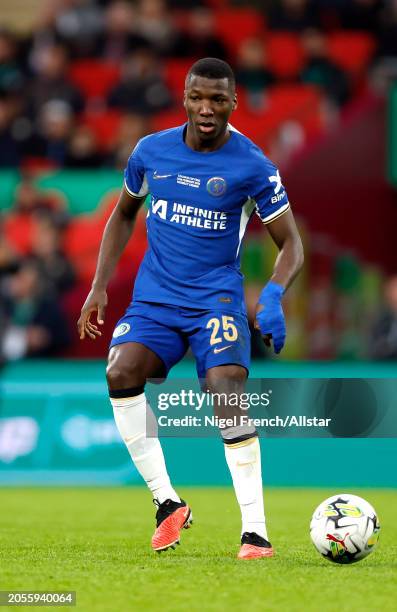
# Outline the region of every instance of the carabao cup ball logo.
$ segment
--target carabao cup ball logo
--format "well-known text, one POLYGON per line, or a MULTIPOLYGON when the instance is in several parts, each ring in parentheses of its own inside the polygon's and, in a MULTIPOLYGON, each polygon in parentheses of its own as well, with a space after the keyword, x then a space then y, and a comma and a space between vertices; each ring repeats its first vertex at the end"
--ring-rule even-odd
POLYGON ((127 334, 130 329, 130 324, 126 323, 122 323, 116 327, 113 334, 113 338, 117 338, 118 337, 127 334))
POLYGON ((208 192, 213 196, 217 197, 223 195, 225 192, 227 187, 225 179, 221 177, 213 177, 208 180, 206 185, 207 189, 208 192))

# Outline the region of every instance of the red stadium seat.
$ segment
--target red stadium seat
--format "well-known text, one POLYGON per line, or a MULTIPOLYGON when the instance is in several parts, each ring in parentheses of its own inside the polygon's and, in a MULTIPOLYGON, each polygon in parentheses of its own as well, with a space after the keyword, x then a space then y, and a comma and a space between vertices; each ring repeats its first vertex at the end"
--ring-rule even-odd
POLYGON ((192 58, 172 59, 167 60, 164 66, 164 76, 166 84, 173 96, 176 103, 181 104, 183 98, 185 78, 188 71, 195 60, 192 58))
POLYGON ((255 113, 249 110, 244 101, 244 93, 240 91, 240 98, 241 102, 231 118, 232 125, 256 142, 260 146, 265 150, 273 138, 278 132, 283 122, 292 120, 300 124, 303 128, 306 135, 310 136, 318 134, 322 128, 321 96, 315 87, 298 84, 277 86, 270 88, 267 94, 267 102, 263 111, 255 113))
POLYGON ((375 49, 375 42, 373 37, 369 34, 365 32, 345 31, 340 31, 329 36, 328 41, 328 50, 330 58, 341 67, 353 75, 359 75, 364 72, 372 57, 375 49))
POLYGON ((318 133, 322 127, 322 96, 316 87, 310 85, 296 84, 272 87, 269 93, 269 104, 273 118, 277 119, 278 123, 288 120, 294 120, 301 124, 307 134, 318 133))
POLYGON ((276 76, 282 79, 287 79, 294 78, 298 75, 302 68, 304 59, 303 51, 299 37, 295 34, 288 32, 275 32, 269 34, 266 38, 266 50, 269 68, 274 72, 276 76))
POLYGON ((317 90, 314 86, 301 84, 297 83, 297 84, 273 86, 273 87, 269 89, 269 105, 273 108, 278 111, 280 118, 293 115, 300 112, 304 107, 311 108, 317 105, 321 97, 317 90))
POLYGON ((266 137, 275 126, 267 111, 260 114, 252 113, 248 112, 241 107, 239 107, 232 116, 231 123, 236 129, 240 131, 246 136, 254 141, 259 146, 264 147, 266 141, 266 137))
POLYGON ((185 123, 186 119, 186 114, 183 108, 181 110, 171 111, 165 111, 157 114, 152 118, 151 123, 153 132, 159 131, 171 128, 185 123))
POLYGON ((96 219, 86 215, 82 215, 73 219, 67 229, 65 237, 65 251, 72 262, 77 274, 79 281, 89 282, 93 277, 95 270, 101 236, 103 229, 102 225, 97 222, 96 219))
POLYGON ((114 139, 118 132, 121 120, 121 112, 114 110, 106 110, 108 111, 98 112, 86 113, 81 116, 81 122, 91 128, 96 137, 98 145, 102 150, 107 151, 112 144, 114 139))
POLYGON ((80 90, 87 100, 97 99, 98 98, 102 99, 106 97, 112 87, 119 81, 120 75, 120 70, 118 66, 114 64, 92 59, 74 61, 71 65, 69 74, 72 81, 80 90))
POLYGON ((31 242, 33 223, 32 215, 26 215, 10 212, 4 219, 3 226, 5 235, 8 241, 17 252, 18 254, 23 255, 28 254, 31 248, 31 242))
POLYGON ((235 8, 220 10, 215 12, 215 29, 216 33, 224 43, 232 57, 236 55, 236 52, 240 44, 244 39, 252 37, 261 36, 264 34, 265 25, 263 16, 258 12, 253 9, 247 8, 235 8))
MULTIPOLYGON (((64 243, 65 251, 73 263, 79 280, 85 282, 91 282, 95 271, 99 247, 105 225, 118 199, 118 194, 109 196, 93 214, 79 215, 73 218, 66 231, 64 243)), ((142 258, 146 247, 145 210, 141 209, 137 217, 134 232, 134 240, 129 242, 120 259, 118 269, 136 271, 142 258)))

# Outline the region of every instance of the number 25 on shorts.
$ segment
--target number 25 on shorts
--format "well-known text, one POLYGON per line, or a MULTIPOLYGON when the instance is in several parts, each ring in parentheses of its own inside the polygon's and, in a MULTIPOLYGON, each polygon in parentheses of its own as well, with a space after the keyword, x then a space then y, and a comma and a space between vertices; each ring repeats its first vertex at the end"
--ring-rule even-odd
POLYGON ((210 340, 210 346, 220 343, 224 339, 229 342, 233 342, 237 340, 238 336, 237 326, 234 323, 234 317, 230 316, 223 315, 221 319, 214 317, 209 320, 206 326, 207 329, 212 329, 210 340))

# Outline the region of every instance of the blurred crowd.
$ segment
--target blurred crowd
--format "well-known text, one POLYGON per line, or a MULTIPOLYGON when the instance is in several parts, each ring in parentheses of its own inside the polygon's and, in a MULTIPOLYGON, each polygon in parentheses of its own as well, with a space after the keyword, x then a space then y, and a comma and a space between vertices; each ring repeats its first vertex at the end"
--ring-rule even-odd
MULTIPOLYGON (((317 85, 334 105, 341 106, 351 97, 353 88, 349 74, 328 55, 327 35, 343 29, 369 33, 376 42, 374 57, 397 57, 397 2, 393 0, 285 0, 237 3, 239 7, 255 9, 258 21, 257 36, 248 33, 234 48, 230 30, 222 35, 222 14, 235 4, 215 0, 188 2, 164 0, 44 0, 38 4, 38 11, 30 33, 21 34, 0 25, 0 167, 14 167, 32 159, 45 159, 57 167, 123 167, 126 157, 137 139, 151 130, 150 119, 160 111, 180 106, 180 96, 175 96, 166 74, 167 62, 173 58, 192 60, 205 56, 216 56, 229 61, 236 71, 239 88, 247 92, 253 105, 262 104, 264 91, 280 80, 267 56, 267 36, 269 32, 290 32, 299 36, 305 60, 294 80, 317 85), (123 119, 105 151, 98 141, 98 135, 85 119, 87 113, 98 112, 113 109, 122 114, 123 119), (108 68, 109 85, 96 98, 87 97, 83 82, 90 77, 76 75, 83 60, 99 61, 108 68)), ((106 77, 98 72, 98 81, 106 77)))
MULTIPOLYGON (((397 76, 397 0, 255 0, 251 2, 214 0, 41 0, 29 33, 0 24, 0 169, 17 168, 23 173, 11 208, 0 220, 0 363, 28 356, 43 356, 61 353, 71 342, 71 331, 62 305, 64 297, 80 281, 64 247, 64 239, 70 219, 64 202, 39 190, 33 179, 37 170, 65 168, 123 168, 133 147, 142 136, 157 128, 154 119, 164 112, 180 111, 183 79, 187 66, 200 57, 215 56, 230 62, 235 71, 239 90, 254 114, 266 110, 266 92, 279 84, 297 83, 314 85, 336 113, 361 91, 353 75, 331 56, 329 49, 330 36, 339 31, 359 32, 372 42, 369 67, 385 65, 397 76), (285 45, 298 44, 288 49, 293 63, 296 51, 303 55, 295 72, 276 70, 268 33, 286 34, 285 45), (227 25, 228 10, 246 9, 244 24, 227 25), (178 71, 174 60, 181 61, 182 70, 178 71), (241 36, 245 26, 248 35, 241 36)), ((374 358, 396 358, 397 324, 396 279, 391 279, 385 288, 385 307, 374 325, 374 338, 367 353, 374 358)), ((287 47, 281 46, 278 53, 282 64, 287 47)))
POLYGON ((37 189, 30 178, 21 181, 16 194, 15 205, 5 222, 9 228, 8 234, 12 236, 13 228, 21 225, 29 230, 26 245, 11 243, 0 225, 0 364, 5 361, 29 357, 52 355, 67 347, 70 339, 69 327, 61 305, 63 295, 74 286, 76 279, 74 268, 63 250, 63 235, 68 219, 60 201, 47 197, 37 189))

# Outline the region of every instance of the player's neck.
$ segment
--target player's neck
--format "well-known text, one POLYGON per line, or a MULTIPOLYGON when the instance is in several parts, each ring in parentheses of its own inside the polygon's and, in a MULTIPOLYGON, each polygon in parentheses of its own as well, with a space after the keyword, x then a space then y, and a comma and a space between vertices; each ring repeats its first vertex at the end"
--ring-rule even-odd
POLYGON ((214 139, 211 140, 207 139, 201 139, 199 134, 195 131, 193 127, 188 124, 185 134, 184 140, 186 145, 193 150, 199 152, 205 153, 214 151, 220 148, 229 140, 230 136, 230 131, 226 128, 224 132, 220 134, 214 139))

